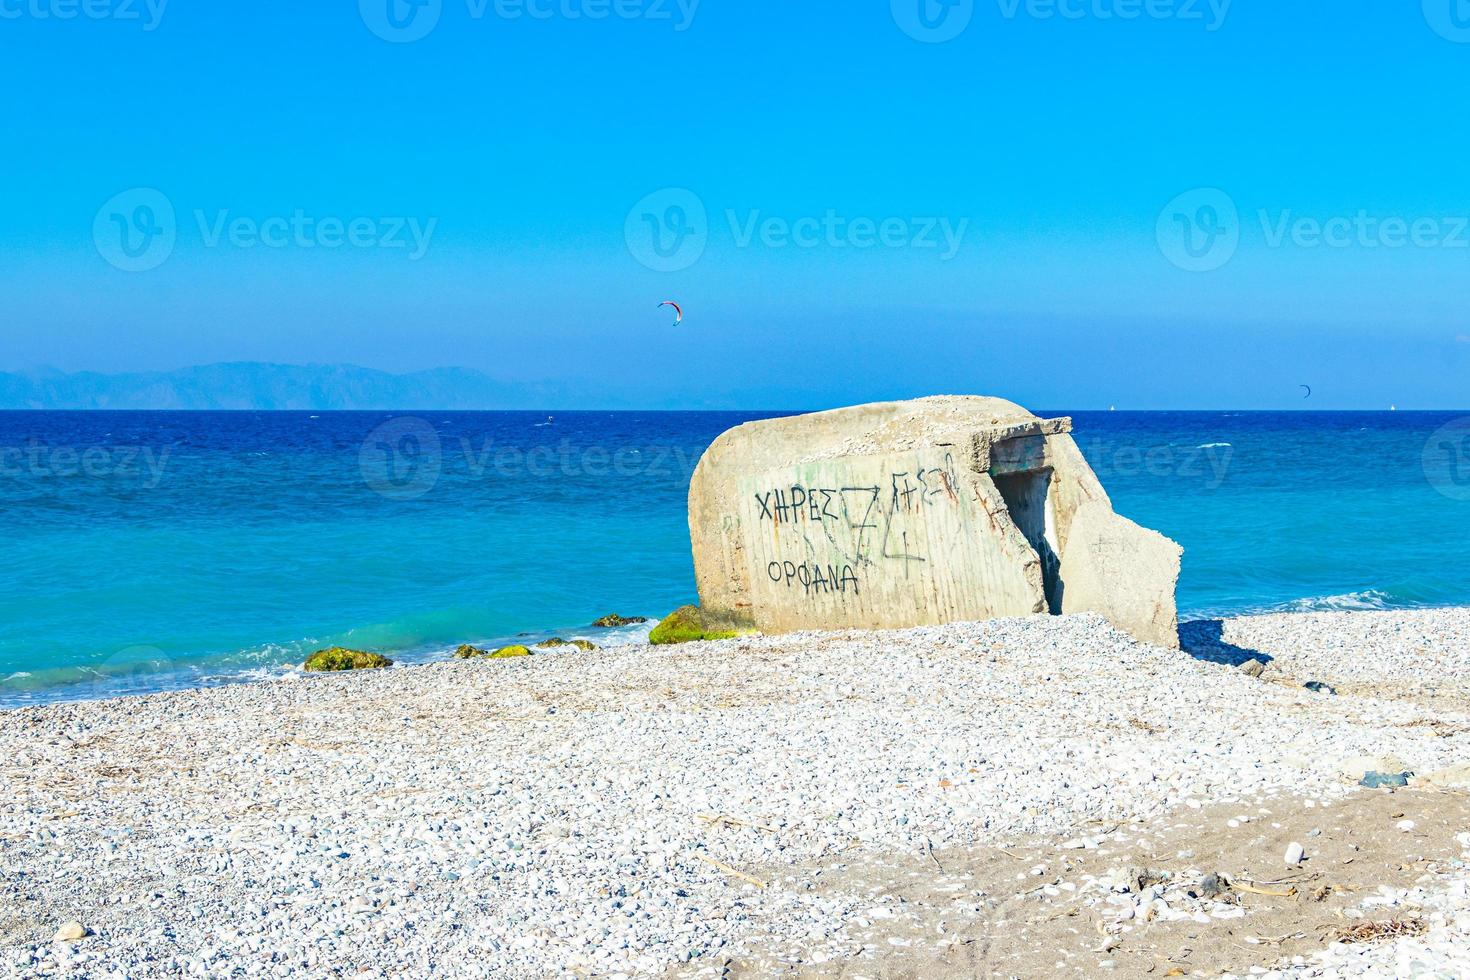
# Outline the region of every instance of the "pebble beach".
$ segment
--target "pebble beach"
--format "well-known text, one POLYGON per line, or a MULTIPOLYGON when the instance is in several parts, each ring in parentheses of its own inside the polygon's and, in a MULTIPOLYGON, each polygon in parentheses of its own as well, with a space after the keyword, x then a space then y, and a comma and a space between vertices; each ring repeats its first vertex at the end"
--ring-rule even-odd
POLYGON ((1270 615, 1185 624, 1183 651, 1142 645, 1095 616, 1041 617, 880 632, 813 633, 372 670, 0 712, 0 975, 23 977, 1068 976, 1461 976, 1470 971, 1470 689, 1470 609, 1270 615), (1399 778, 1378 789, 1359 785, 1370 771, 1399 778))

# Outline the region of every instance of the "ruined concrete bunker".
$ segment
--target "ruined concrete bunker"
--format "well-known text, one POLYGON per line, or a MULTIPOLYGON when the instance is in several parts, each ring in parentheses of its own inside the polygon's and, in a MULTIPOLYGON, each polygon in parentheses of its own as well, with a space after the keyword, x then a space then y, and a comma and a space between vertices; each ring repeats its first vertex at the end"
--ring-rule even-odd
POLYGON ((1143 641, 1177 647, 1175 593, 1182 551, 1176 543, 1119 515, 1070 435, 1071 419, 1043 419, 1006 400, 973 396, 945 396, 904 402, 881 403, 744 424, 722 434, 702 457, 690 484, 689 519, 700 602, 709 621, 774 633, 809 629, 892 628, 1009 616, 1095 612, 1143 641))

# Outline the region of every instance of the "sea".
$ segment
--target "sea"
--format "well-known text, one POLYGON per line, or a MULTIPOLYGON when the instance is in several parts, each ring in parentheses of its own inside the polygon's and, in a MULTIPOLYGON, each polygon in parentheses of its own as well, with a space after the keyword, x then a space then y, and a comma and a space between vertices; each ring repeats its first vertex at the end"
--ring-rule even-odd
MULTIPOLYGON (((384 652, 402 664, 444 659, 455 646, 582 636, 604 645, 639 641, 650 624, 605 630, 588 625, 607 613, 655 618, 696 599, 686 513, 688 480, 703 450, 723 431, 744 421, 794 413, 666 412, 84 412, 0 411, 0 708, 291 676, 310 651, 333 644, 384 652)), ((1108 412, 1055 410, 1038 414, 1073 416, 1075 437, 1121 513, 1180 542, 1186 551, 1178 596, 1182 620, 1267 611, 1372 610, 1470 604, 1470 412, 1108 412)))

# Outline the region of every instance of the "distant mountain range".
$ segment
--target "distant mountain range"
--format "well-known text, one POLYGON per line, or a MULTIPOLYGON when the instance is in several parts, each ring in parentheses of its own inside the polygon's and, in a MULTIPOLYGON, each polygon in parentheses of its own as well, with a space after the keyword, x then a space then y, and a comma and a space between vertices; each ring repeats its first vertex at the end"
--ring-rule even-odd
POLYGON ((192 367, 174 371, 107 374, 91 372, 65 373, 51 369, 0 374, 0 409, 307 410, 479 409, 556 408, 570 405, 564 385, 508 384, 471 369, 445 368, 398 374, 349 365, 289 365, 253 362, 232 362, 192 367))

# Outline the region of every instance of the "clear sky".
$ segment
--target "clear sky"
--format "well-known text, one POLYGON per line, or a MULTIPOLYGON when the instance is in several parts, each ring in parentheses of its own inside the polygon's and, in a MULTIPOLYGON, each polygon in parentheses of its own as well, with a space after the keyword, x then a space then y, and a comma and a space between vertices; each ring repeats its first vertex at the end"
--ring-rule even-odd
POLYGON ((589 392, 643 390, 648 407, 807 407, 940 392, 998 393, 1034 406, 1414 408, 1470 406, 1470 133, 1462 114, 1470 81, 1470 14, 1458 0, 1028 0, 413 0, 205 2, 145 0, 0 0, 4 215, 0 369, 135 371, 221 361, 348 362, 392 370, 464 365, 507 379, 571 381, 589 392), (675 329, 663 299, 684 304, 686 321, 675 329))

